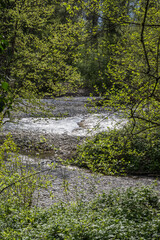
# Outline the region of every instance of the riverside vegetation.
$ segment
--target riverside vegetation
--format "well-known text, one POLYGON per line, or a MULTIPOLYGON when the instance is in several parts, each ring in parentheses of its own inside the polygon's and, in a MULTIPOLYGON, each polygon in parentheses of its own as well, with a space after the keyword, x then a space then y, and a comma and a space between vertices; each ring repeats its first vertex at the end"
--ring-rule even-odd
MULTIPOLYGON (((99 134, 87 140, 78 148, 76 156, 70 162, 94 171, 112 175, 131 174, 152 174, 159 177, 160 171, 160 83, 159 67, 160 47, 160 8, 158 0, 101 0, 74 1, 42 0, 7 1, 2 0, 0 6, 0 126, 8 118, 12 122, 13 112, 20 111, 32 113, 38 111, 38 115, 50 116, 49 109, 42 105, 40 98, 60 96, 70 94, 80 87, 88 87, 94 95, 102 96, 99 103, 94 103, 122 113, 129 123, 122 128, 99 134)), ((55 165, 46 170, 37 165, 36 169, 25 165, 18 156, 18 148, 9 134, 0 146, 0 239, 8 240, 19 239, 115 239, 160 239, 160 201, 159 194, 149 187, 121 189, 102 194, 88 203, 81 199, 70 203, 58 203, 47 209, 37 208, 35 202, 35 192, 38 200, 38 192, 43 188, 48 188, 53 183, 48 173, 55 165)))
POLYGON ((151 132, 143 132, 137 136, 132 136, 130 133, 130 125, 125 126, 125 127, 98 134, 94 137, 87 139, 84 144, 80 145, 78 148, 77 154, 73 162, 76 162, 79 166, 86 167, 94 171, 101 172, 105 174, 118 175, 131 174, 138 175, 153 175, 158 176, 160 172, 160 162, 159 164, 160 156, 160 133, 156 131, 152 130, 151 132))

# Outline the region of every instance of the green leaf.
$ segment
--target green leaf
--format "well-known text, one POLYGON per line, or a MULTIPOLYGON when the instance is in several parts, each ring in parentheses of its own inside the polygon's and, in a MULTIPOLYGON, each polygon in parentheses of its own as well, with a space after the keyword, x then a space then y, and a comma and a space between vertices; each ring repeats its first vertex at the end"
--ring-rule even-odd
POLYGON ((3 89, 7 91, 9 86, 10 85, 6 82, 2 82, 1 86, 2 88, 3 89))
POLYGON ((3 52, 4 49, 0 43, 0 48, 3 52))

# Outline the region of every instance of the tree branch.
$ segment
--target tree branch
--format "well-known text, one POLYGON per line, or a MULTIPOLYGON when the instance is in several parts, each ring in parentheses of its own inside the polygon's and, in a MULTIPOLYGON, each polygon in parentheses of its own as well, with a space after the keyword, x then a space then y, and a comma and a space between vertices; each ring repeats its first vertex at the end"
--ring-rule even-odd
POLYGON ((144 41, 144 33, 145 23, 147 15, 148 8, 149 4, 149 0, 147 0, 146 6, 145 9, 144 18, 142 24, 141 39, 141 41, 143 48, 146 61, 148 67, 147 74, 150 72, 150 66, 147 53, 146 48, 144 41))
POLYGON ((148 119, 138 116, 135 115, 134 118, 137 119, 142 120, 146 122, 150 123, 156 126, 160 126, 160 123, 152 121, 153 120, 148 120, 148 119))
POLYGON ((48 171, 51 171, 51 169, 44 169, 46 170, 42 170, 29 175, 22 178, 14 182, 13 182, 0 190, 0 194, 5 190, 14 185, 17 183, 22 182, 22 181, 32 177, 32 176, 39 175, 37 174, 41 173, 48 171))

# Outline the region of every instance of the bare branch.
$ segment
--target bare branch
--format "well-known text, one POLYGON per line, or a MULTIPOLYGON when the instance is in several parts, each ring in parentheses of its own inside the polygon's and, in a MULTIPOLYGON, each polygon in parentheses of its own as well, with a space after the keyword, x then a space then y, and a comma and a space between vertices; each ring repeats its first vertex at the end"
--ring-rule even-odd
POLYGON ((146 122, 150 123, 156 126, 160 126, 160 123, 147 119, 140 116, 136 116, 135 114, 134 118, 137 119, 142 120, 146 122))
POLYGON ((155 77, 156 79, 155 85, 150 96, 151 98, 153 96, 157 86, 158 82, 160 78, 159 75, 159 70, 158 69, 159 65, 158 67, 159 63, 159 49, 160 41, 160 37, 159 37, 157 45, 157 49, 156 64, 156 75, 158 76, 155 77))
POLYGON ((146 6, 145 9, 144 18, 142 24, 141 39, 142 44, 143 48, 146 61, 148 67, 147 74, 150 72, 150 66, 147 53, 146 48, 144 41, 144 33, 145 23, 147 15, 148 8, 149 4, 149 0, 147 0, 146 6))
POLYGON ((159 65, 159 52, 160 48, 159 50, 160 42, 160 36, 157 43, 157 50, 156 63, 156 68, 157 78, 159 78, 159 73, 158 69, 159 65))
MULTIPOLYGON (((123 24, 134 25, 140 26, 143 24, 136 22, 138 23, 135 22, 123 21, 118 23, 120 24, 118 25, 125 25, 123 24)), ((154 28, 152 27, 156 28, 159 28, 160 26, 160 24, 144 24, 144 27, 149 27, 154 28)))

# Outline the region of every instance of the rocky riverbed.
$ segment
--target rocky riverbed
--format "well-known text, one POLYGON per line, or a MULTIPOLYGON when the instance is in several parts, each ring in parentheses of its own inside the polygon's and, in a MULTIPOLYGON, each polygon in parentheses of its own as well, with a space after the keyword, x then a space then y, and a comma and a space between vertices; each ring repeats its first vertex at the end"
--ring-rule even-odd
MULTIPOLYGON (((0 134, 2 141, 8 133, 11 133, 14 140, 22 153, 26 154, 51 156, 56 157, 61 157, 64 159, 72 156, 74 153, 78 144, 81 144, 84 139, 89 136, 93 135, 98 132, 106 130, 109 128, 113 128, 116 124, 121 124, 126 121, 120 118, 111 111, 108 110, 101 107, 94 109, 90 102, 95 100, 95 98, 87 97, 82 97, 66 98, 62 97, 57 99, 44 99, 43 103, 49 104, 52 114, 56 117, 49 117, 51 118, 43 117, 35 117, 34 115, 30 116, 30 113, 24 113, 20 112, 16 116, 14 112, 15 118, 15 123, 10 121, 5 123, 3 128, 0 134)), ((96 98, 97 101, 100 98, 96 98)))
MULTIPOLYGON (((35 192, 33 204, 35 204, 41 207, 48 207, 57 202, 62 201, 60 202, 79 201, 88 201, 92 199, 98 195, 104 192, 108 192, 113 189, 126 189, 130 187, 134 187, 151 186, 160 194, 160 180, 154 177, 134 176, 131 177, 127 176, 120 176, 122 177, 114 176, 107 176, 100 174, 92 173, 88 170, 84 169, 80 169, 74 166, 65 166, 56 161, 56 158, 46 158, 40 160, 41 162, 42 170, 48 170, 50 175, 50 180, 52 183, 48 190, 44 189, 40 190, 40 192, 35 192), (51 171, 50 164, 55 164, 51 171), (51 192, 54 197, 52 198, 50 195, 51 192), (38 202, 34 200, 36 200, 38 194, 38 202)), ((35 167, 35 163, 38 164, 38 159, 28 157, 23 155, 24 156, 19 156, 25 161, 31 165, 35 167)))
POLYGON ((88 101, 86 97, 79 97, 77 98, 69 99, 45 100, 54 104, 54 108, 53 112, 58 115, 62 115, 67 112, 67 118, 57 119, 38 119, 25 115, 21 115, 21 118, 18 124, 7 123, 0 134, 1 140, 2 142, 10 131, 20 150, 20 157, 25 164, 29 163, 35 167, 38 162, 40 164, 42 169, 48 169, 51 175, 52 187, 50 187, 50 191, 56 196, 52 199, 47 190, 41 191, 39 197, 39 206, 43 206, 47 207, 58 201, 63 201, 88 200, 92 198, 96 195, 104 191, 108 191, 114 188, 126 188, 134 186, 152 185, 156 179, 157 183, 155 187, 160 193, 160 180, 153 177, 133 177, 122 177, 104 176, 100 174, 94 174, 87 170, 78 168, 74 166, 66 166, 62 165, 60 159, 64 161, 73 157, 76 152, 77 145, 82 143, 86 137, 96 132, 105 130, 109 127, 112 128, 117 123, 124 124, 124 119, 119 118, 109 111, 100 107, 96 113, 89 114, 87 109, 85 106, 88 101), (56 165, 54 169, 50 171, 49 163, 55 163, 56 165))

